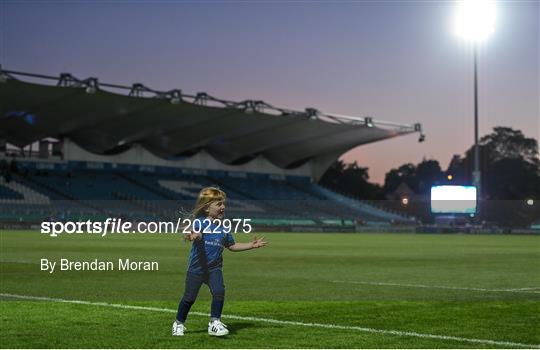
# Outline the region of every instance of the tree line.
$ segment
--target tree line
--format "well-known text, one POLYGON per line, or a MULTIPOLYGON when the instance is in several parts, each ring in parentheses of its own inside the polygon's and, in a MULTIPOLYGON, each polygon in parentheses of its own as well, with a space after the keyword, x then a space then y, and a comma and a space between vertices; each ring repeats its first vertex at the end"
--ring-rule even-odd
MULTIPOLYGON (((540 207, 540 162, 537 139, 525 137, 522 131, 500 126, 494 128, 491 133, 482 137, 479 142, 482 180, 481 197, 485 203, 485 218, 505 224, 522 224, 531 219, 530 215, 526 218, 520 218, 519 210, 527 199, 538 199, 537 203, 531 207, 540 207)), ((384 200, 387 205, 391 199, 397 199, 393 195, 404 186, 412 192, 411 200, 418 202, 406 208, 401 205, 402 210, 419 210, 418 206, 424 209, 423 214, 427 215, 430 189, 434 185, 450 184, 455 185, 471 185, 474 165, 474 146, 472 146, 462 155, 456 155, 444 170, 438 160, 426 159, 417 164, 406 163, 387 172, 383 186, 369 181, 368 168, 359 166, 356 162, 347 164, 340 160, 336 161, 321 178, 320 184, 324 186, 353 197, 369 200, 384 200)), ((523 207, 524 211, 535 209, 523 207)))

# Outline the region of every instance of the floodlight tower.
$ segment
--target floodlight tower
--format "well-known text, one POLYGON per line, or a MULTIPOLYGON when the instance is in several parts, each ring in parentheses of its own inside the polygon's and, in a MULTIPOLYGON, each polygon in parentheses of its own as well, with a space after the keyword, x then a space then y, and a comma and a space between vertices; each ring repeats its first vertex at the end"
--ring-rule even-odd
POLYGON ((478 45, 494 32, 496 15, 495 4, 494 0, 461 0, 458 5, 456 23, 456 30, 457 34, 469 42, 473 43, 474 77, 474 161, 473 184, 477 189, 477 194, 478 200, 481 196, 481 177, 478 138, 478 45))

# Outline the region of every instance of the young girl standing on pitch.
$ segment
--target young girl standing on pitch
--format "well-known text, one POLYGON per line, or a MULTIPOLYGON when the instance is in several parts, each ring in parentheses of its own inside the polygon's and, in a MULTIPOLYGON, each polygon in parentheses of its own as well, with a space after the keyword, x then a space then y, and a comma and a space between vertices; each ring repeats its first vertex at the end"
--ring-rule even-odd
POLYGON ((225 290, 222 272, 222 254, 224 246, 231 251, 243 251, 263 247, 267 243, 261 238, 257 240, 256 236, 250 243, 235 243, 230 231, 215 225, 213 220, 223 220, 226 194, 218 188, 208 187, 200 191, 195 207, 190 218, 193 219, 192 232, 186 235, 187 240, 193 241, 188 264, 188 269, 186 277, 184 294, 179 304, 177 316, 172 328, 172 336, 183 336, 186 329, 184 325, 189 311, 195 301, 200 288, 203 283, 208 285, 212 294, 211 317, 208 326, 208 334, 215 336, 223 336, 229 333, 226 325, 221 322, 221 315, 224 303, 225 290), (210 231, 213 233, 206 233, 202 231, 210 231))

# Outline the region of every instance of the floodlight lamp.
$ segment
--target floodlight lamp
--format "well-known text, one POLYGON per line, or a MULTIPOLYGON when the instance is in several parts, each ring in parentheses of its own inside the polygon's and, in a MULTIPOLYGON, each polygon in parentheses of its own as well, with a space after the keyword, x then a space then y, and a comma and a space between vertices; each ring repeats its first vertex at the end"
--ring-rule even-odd
POLYGON ((84 81, 84 82, 86 86, 85 91, 89 94, 95 94, 98 88, 98 82, 97 78, 89 78, 84 81))
POLYGON ((373 118, 369 117, 366 117, 364 118, 365 126, 370 128, 374 127, 373 118))
POLYGON ((456 20, 456 33, 460 36, 469 41, 478 42, 486 39, 489 35, 493 33, 495 29, 495 22, 496 16, 495 1, 491 0, 461 0, 458 5, 456 20))
POLYGON ((170 103, 173 104, 180 104, 182 100, 182 97, 181 90, 175 89, 170 92, 170 103))

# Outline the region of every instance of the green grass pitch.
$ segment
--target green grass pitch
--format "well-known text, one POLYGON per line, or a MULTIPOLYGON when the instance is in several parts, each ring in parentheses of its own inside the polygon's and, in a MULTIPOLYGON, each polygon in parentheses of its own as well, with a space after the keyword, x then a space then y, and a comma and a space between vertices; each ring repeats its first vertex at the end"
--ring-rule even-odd
MULTIPOLYGON (((389 234, 305 234, 273 233, 265 235, 270 244, 266 248, 238 253, 224 252, 224 269, 226 296, 223 321, 230 327, 231 335, 221 338, 208 337, 206 327, 210 296, 207 286, 203 286, 186 324, 188 331, 184 337, 172 337, 170 329, 183 288, 189 244, 176 235, 110 235, 104 238, 87 235, 66 235, 55 238, 29 231, 1 231, 0 342, 2 348, 310 348, 505 348, 538 346, 540 339, 540 237, 521 236, 389 234), (83 260, 116 260, 120 258, 159 261, 159 271, 57 272, 53 274, 40 271, 39 258, 83 260), (5 294, 86 301, 92 303, 80 304, 16 298, 5 294), (130 305, 141 308, 112 307, 108 304, 130 305)), ((237 234, 236 241, 248 241, 250 236, 237 234)))

